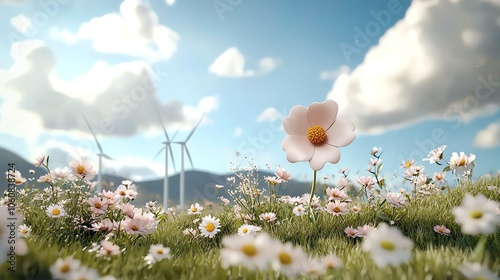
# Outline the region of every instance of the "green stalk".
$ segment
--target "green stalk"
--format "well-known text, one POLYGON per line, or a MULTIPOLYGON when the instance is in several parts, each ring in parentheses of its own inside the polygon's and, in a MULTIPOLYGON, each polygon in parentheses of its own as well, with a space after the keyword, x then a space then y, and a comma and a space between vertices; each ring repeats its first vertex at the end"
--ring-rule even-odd
POLYGON ((314 223, 316 220, 313 208, 312 207, 312 202, 315 191, 316 185, 316 180, 317 172, 318 171, 314 170, 313 177, 313 179, 311 191, 309 203, 309 217, 314 223))

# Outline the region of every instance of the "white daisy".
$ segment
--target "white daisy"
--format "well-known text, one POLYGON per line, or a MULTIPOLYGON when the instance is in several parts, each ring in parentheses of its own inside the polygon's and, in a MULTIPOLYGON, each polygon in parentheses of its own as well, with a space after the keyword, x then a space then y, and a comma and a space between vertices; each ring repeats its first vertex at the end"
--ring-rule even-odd
POLYGON ((268 234, 263 233, 258 235, 252 235, 238 236, 236 235, 224 237, 222 241, 223 247, 220 252, 221 261, 222 267, 227 268, 230 266, 241 265, 251 270, 267 268, 271 260, 272 254, 272 245, 274 241, 270 238, 268 234))
POLYGON ((80 261, 72 258, 73 257, 67 257, 64 259, 60 258, 56 260, 56 262, 51 266, 50 266, 49 270, 53 279, 69 279, 69 276, 80 268, 80 261))
POLYGON ((500 204, 498 202, 490 200, 481 194, 475 197, 469 194, 467 194, 462 201, 460 207, 454 207, 453 212, 457 223, 462 225, 462 233, 473 235, 482 233, 487 234, 494 233, 498 224, 500 223, 500 215, 497 214, 497 210, 500 204))
POLYGON ((96 280, 100 279, 99 272, 95 269, 82 266, 82 267, 79 268, 74 272, 67 278, 65 279, 74 280, 96 280))
POLYGON ((202 221, 199 226, 200 231, 200 235, 207 237, 212 238, 219 232, 220 232, 220 220, 217 218, 210 216, 212 215, 208 215, 204 217, 203 217, 202 221))
POLYGON ((398 265, 410 259, 411 257, 411 252, 410 250, 413 245, 413 242, 402 234, 399 230, 384 223, 383 223, 378 226, 377 230, 366 236, 362 245, 362 249, 371 253, 372 258, 376 265, 380 267, 384 267, 388 264, 398 265))
POLYGON ((276 220, 276 214, 272 212, 266 212, 268 213, 263 213, 259 215, 260 220, 268 222, 272 222, 276 220))
POLYGON ((306 212, 303 205, 301 204, 298 205, 293 208, 293 214, 295 214, 297 216, 302 216, 306 214, 306 212))
POLYGON ((272 266, 275 271, 279 271, 289 276, 294 276, 303 271, 304 267, 303 267, 307 262, 308 257, 301 247, 297 246, 296 248, 293 244, 289 242, 283 244, 279 241, 275 241, 273 248, 274 257, 272 262, 272 266))
POLYGON ((189 215, 198 214, 200 214, 203 209, 203 207, 197 203, 195 204, 191 204, 191 207, 187 210, 189 215))
POLYGON ((327 269, 338 269, 342 268, 343 264, 342 260, 336 256, 332 254, 330 254, 322 258, 322 261, 327 269))
POLYGON ((242 236, 247 235, 252 235, 256 234, 261 231, 261 227, 245 224, 238 228, 238 235, 242 236))
POLYGON ((160 261, 164 259, 170 259, 171 255, 170 254, 170 248, 162 246, 164 245, 162 244, 158 244, 154 245, 151 245, 149 251, 148 255, 144 258, 148 264, 153 264, 160 261))
POLYGON ((326 206, 326 211, 334 216, 345 215, 349 213, 349 209, 347 207, 347 203, 336 201, 332 202, 329 202, 326 206))
POLYGON ((384 190, 380 191, 380 196, 384 199, 393 207, 397 208, 402 207, 406 207, 407 203, 405 195, 401 193, 397 192, 388 192, 384 190))
POLYGON ((197 232, 196 229, 191 228, 187 228, 182 231, 182 232, 184 236, 189 236, 187 235, 195 237, 197 236, 197 232))
POLYGON ((56 218, 62 217, 66 216, 66 213, 64 209, 61 205, 57 204, 53 204, 49 206, 48 207, 46 211, 46 212, 49 217, 56 218))
POLYGON ((465 262, 464 264, 456 268, 468 279, 475 279, 494 280, 498 280, 499 278, 498 276, 487 268, 482 266, 480 263, 471 263, 465 262))
POLYGON ((24 224, 21 224, 18 229, 18 233, 19 237, 25 238, 29 236, 31 233, 32 228, 24 224))

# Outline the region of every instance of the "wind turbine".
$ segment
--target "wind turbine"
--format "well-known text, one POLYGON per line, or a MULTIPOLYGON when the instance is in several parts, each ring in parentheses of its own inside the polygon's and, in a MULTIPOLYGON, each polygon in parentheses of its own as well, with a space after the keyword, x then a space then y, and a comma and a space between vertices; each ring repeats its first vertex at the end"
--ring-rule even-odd
POLYGON ((99 158, 98 178, 97 191, 99 193, 101 192, 102 188, 102 157, 103 157, 109 160, 111 160, 113 159, 109 156, 103 153, 103 150, 98 140, 89 123, 84 114, 83 115, 84 119, 95 140, 97 146, 99 150, 99 153, 97 154, 99 158))
MULTIPOLYGON (((172 161, 172 163, 174 167, 174 172, 175 170, 175 164, 173 154, 173 152, 170 144, 172 143, 169 137, 166 129, 156 105, 156 103, 154 107, 154 108, 162 126, 165 135, 166 141, 162 142, 165 146, 159 150, 157 154, 153 157, 156 158, 164 149, 165 151, 165 171, 163 189, 163 208, 165 212, 167 211, 168 195, 168 188, 169 190, 168 181, 168 160, 169 150, 172 161)), ((174 135, 172 139, 173 140, 178 131, 174 134, 174 135)))
POLYGON ((193 169, 193 164, 192 159, 190 155, 190 153, 186 145, 187 141, 191 138, 194 133, 196 129, 200 124, 203 119, 204 115, 204 113, 196 125, 189 134, 185 140, 186 141, 182 141, 172 142, 181 145, 181 162, 180 183, 180 209, 183 210, 184 208, 184 193, 185 183, 184 164, 184 152, 186 152, 192 167, 193 169))

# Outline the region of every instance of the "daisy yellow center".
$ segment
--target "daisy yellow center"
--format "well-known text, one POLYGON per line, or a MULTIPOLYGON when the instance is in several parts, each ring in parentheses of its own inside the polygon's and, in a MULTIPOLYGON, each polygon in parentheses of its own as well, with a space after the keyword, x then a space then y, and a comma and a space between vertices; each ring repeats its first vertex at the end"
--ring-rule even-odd
POLYGON ((121 192, 120 190, 120 195, 123 196, 127 195, 126 194, 126 192, 122 190, 121 192))
POLYGON ((20 184, 23 182, 19 179, 16 179, 15 182, 15 184, 20 184))
POLYGON ((98 202, 97 202, 94 204, 95 208, 99 209, 103 206, 98 202))
POLYGON ((58 216, 61 212, 60 210, 56 208, 57 209, 53 209, 52 212, 52 213, 54 216, 58 216))
POLYGON ((322 127, 318 126, 313 126, 309 128, 307 136, 311 143, 315 144, 315 145, 319 144, 323 144, 326 140, 327 134, 326 136, 326 132, 322 127))
POLYGON ((24 234, 28 233, 28 230, 27 229, 23 229, 21 232, 24 234))
POLYGON ((250 257, 255 256, 257 254, 257 250, 255 246, 250 244, 246 244, 242 246, 241 249, 244 254, 250 257))
POLYGON ((393 242, 385 240, 381 242, 380 241, 380 246, 384 249, 389 251, 393 251, 395 250, 395 246, 393 242))
POLYGON ((60 271, 63 273, 68 273, 70 270, 70 266, 68 264, 64 264, 61 268, 60 271))
POLYGON ((133 231, 137 231, 138 229, 139 228, 135 225, 132 225, 131 228, 133 231))
POLYGON ((482 218, 483 214, 482 212, 478 210, 475 210, 471 212, 470 216, 474 219, 478 219, 482 218))
POLYGON ((297 208, 297 212, 301 212, 303 210, 301 208, 297 208))
POLYGON ((281 252, 278 256, 279 259, 281 263, 287 265, 291 263, 292 263, 292 258, 289 254, 285 252, 281 252))
POLYGON ((82 174, 83 174, 85 170, 84 166, 81 166, 81 165, 77 167, 77 173, 82 174))
POLYGON ((215 227, 213 223, 208 223, 205 227, 208 232, 210 232, 214 231, 215 227))
POLYGON ((335 206, 333 209, 334 212, 336 213, 340 212, 340 210, 339 206, 335 206))
POLYGON ((190 210, 194 213, 197 212, 197 208, 194 207, 190 210))
POLYGON ((462 158, 459 163, 459 166, 465 166, 466 162, 467 161, 463 158, 462 158))
POLYGON ((157 254, 163 254, 164 253, 162 249, 158 249, 157 252, 157 254))
POLYGON ((242 231, 243 233, 247 233, 248 231, 248 229, 247 228, 243 228, 242 231))

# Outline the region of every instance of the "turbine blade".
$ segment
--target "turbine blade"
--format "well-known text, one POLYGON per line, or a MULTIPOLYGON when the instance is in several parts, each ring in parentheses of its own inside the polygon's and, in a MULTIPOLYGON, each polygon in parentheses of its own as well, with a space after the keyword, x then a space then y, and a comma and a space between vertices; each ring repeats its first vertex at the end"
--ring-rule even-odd
POLYGON ((100 153, 104 153, 103 152, 102 148, 98 140, 89 123, 84 114, 82 114, 86 123, 94 138, 96 142, 98 148, 100 152, 100 153))
POLYGON ((187 137, 185 141, 186 143, 189 140, 194 133, 196 129, 200 124, 203 119, 205 114, 203 114, 199 121, 187 137))
POLYGON ((109 160, 113 160, 111 157, 106 154, 102 153, 103 154, 99 154, 101 155, 105 158, 109 160))
POLYGON ((176 136, 180 129, 180 125, 179 127, 175 133, 174 134, 171 140, 172 142, 174 140, 176 136))
POLYGON ((161 148, 153 158, 154 159, 166 148, 164 147, 162 148, 161 148))
POLYGON ((186 152, 189 160, 191 164, 192 168, 194 168, 191 156, 189 151, 186 145, 184 145, 185 149, 186 152))
POLYGON ((172 148, 170 144, 168 144, 169 149, 172 162, 174 170, 174 174, 176 172, 175 163, 174 159, 173 152, 172 148))
POLYGON ((169 143, 170 141, 170 139, 168 135, 167 131, 163 122, 160 114, 157 107, 156 103, 154 103, 154 108, 157 115, 159 119, 161 124, 166 138, 169 143))

